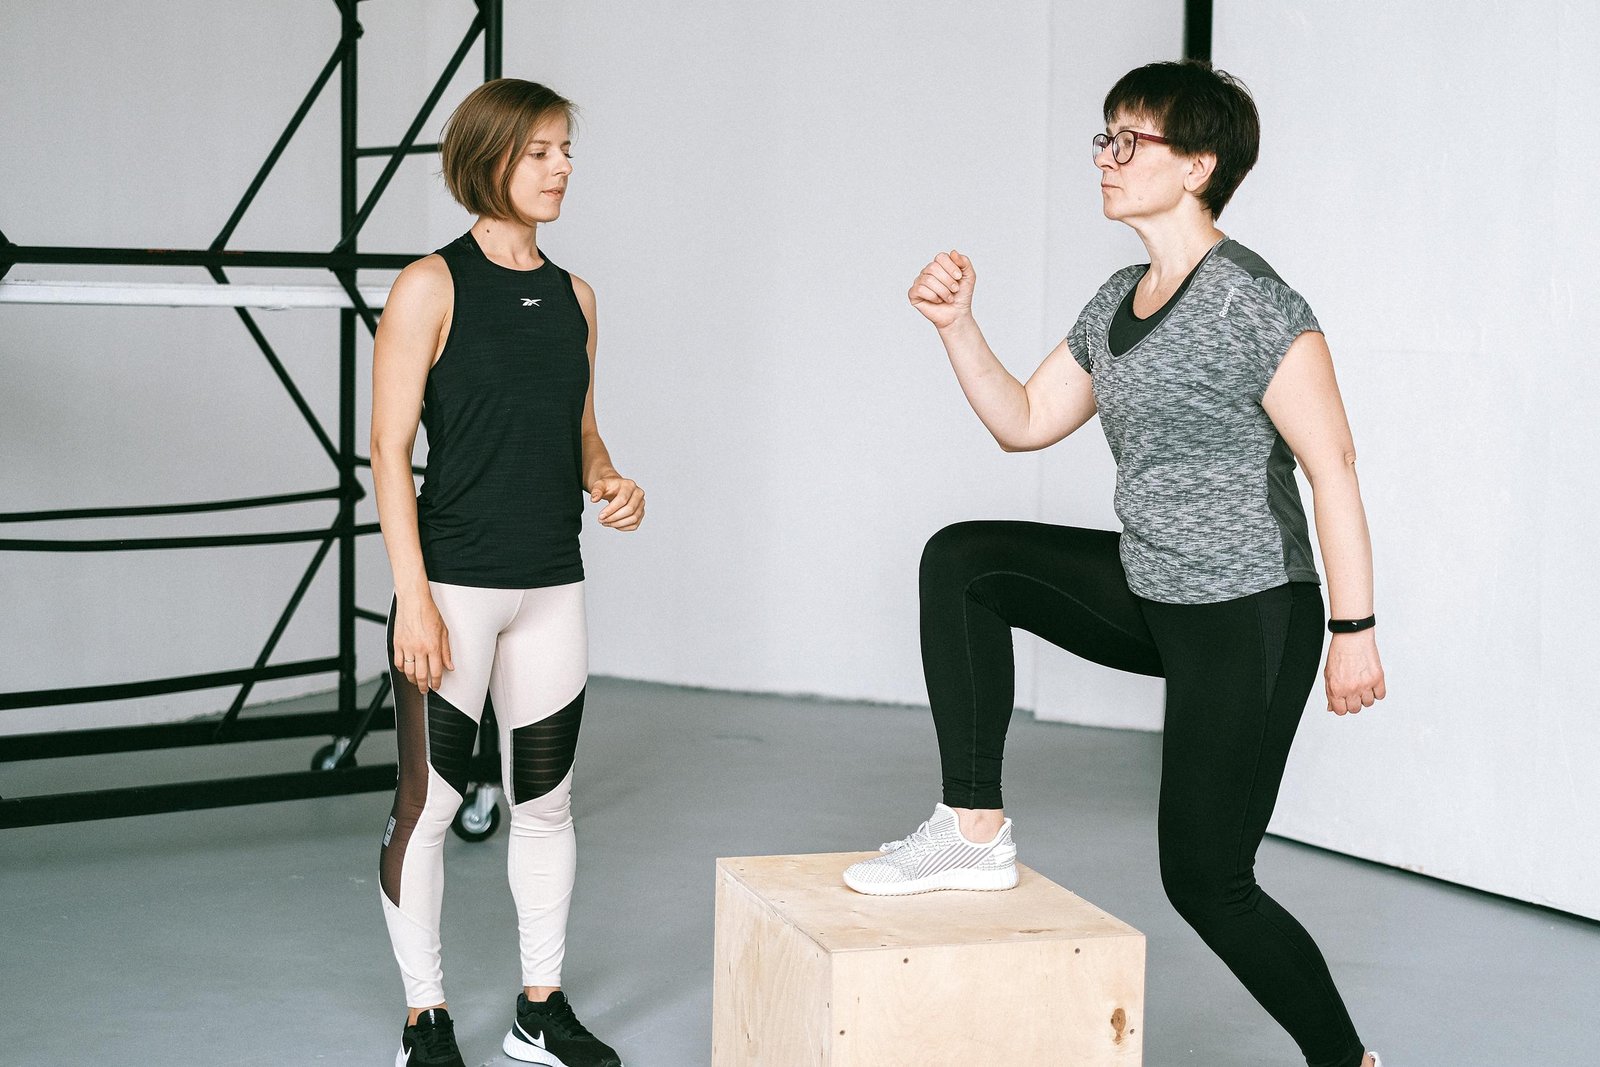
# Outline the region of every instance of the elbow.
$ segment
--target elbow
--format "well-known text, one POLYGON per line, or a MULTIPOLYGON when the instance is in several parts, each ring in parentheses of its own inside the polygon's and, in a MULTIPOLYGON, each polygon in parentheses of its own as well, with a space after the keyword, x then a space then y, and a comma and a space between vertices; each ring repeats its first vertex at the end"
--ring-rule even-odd
POLYGON ((370 458, 375 469, 384 463, 391 461, 403 462, 409 469, 415 440, 401 440, 374 432, 370 439, 370 458))
POLYGON ((1314 492, 1321 486, 1336 484, 1343 481, 1356 482, 1356 453, 1352 446, 1318 464, 1303 464, 1305 475, 1314 492))
POLYGON ((1035 451, 1039 449, 1040 445, 1030 441, 1017 438, 1003 438, 997 435, 996 440, 1001 450, 1007 453, 1022 453, 1035 451))

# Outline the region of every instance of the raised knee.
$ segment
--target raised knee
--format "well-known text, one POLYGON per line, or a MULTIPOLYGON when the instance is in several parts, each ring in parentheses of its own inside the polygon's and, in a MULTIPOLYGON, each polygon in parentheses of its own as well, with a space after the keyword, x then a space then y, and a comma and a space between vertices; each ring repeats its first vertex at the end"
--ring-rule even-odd
POLYGON ((926 543, 921 557, 920 572, 924 582, 943 576, 962 573, 967 570, 986 540, 986 527, 992 525, 981 520, 953 523, 936 532, 926 543))

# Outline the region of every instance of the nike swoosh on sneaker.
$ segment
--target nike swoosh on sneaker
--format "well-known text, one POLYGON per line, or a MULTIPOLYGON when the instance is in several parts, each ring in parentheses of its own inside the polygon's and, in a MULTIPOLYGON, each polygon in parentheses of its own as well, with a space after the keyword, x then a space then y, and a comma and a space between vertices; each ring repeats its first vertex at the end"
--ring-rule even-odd
POLYGON ((547 1047, 542 1029, 537 1036, 532 1036, 521 1026, 520 1021, 514 1024, 517 1031, 521 1038, 531 1044, 541 1049, 547 1049, 547 1047))

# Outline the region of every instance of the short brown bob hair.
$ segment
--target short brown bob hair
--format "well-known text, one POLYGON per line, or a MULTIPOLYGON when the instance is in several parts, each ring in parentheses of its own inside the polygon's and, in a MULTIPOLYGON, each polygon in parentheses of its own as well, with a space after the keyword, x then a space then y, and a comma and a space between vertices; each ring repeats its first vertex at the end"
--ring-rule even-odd
POLYGON ((517 211, 510 197, 511 162, 522 153, 535 130, 556 116, 565 116, 571 130, 575 124, 576 105, 544 85, 520 79, 504 78, 487 81, 472 91, 455 110, 446 123, 440 146, 443 177, 452 196, 472 214, 533 225, 517 211))
POLYGON ((1197 59, 1178 62, 1159 62, 1140 67, 1123 76, 1104 98, 1103 117, 1109 124, 1120 111, 1149 121, 1157 126, 1173 151, 1187 156, 1213 153, 1217 163, 1205 187, 1196 194, 1213 217, 1218 217, 1258 158, 1260 135, 1259 115, 1248 89, 1236 78, 1197 59))

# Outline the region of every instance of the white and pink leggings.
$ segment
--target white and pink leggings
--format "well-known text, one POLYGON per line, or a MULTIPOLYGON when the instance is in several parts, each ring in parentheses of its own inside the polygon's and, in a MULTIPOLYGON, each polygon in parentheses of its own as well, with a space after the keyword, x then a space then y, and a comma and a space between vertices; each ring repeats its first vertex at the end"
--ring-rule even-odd
POLYGON ((393 948, 402 973, 408 1007, 428 1007, 444 1002, 440 950, 444 839, 462 799, 486 694, 491 698, 499 726, 503 784, 511 811, 508 874, 517 910, 523 985, 559 985, 576 852, 570 806, 573 761, 587 678, 587 647, 583 582, 523 590, 467 587, 430 582, 431 593, 446 625, 455 669, 445 673, 439 690, 424 695, 393 666, 394 608, 390 612, 389 636, 399 758, 398 786, 380 857, 380 893, 393 948))

